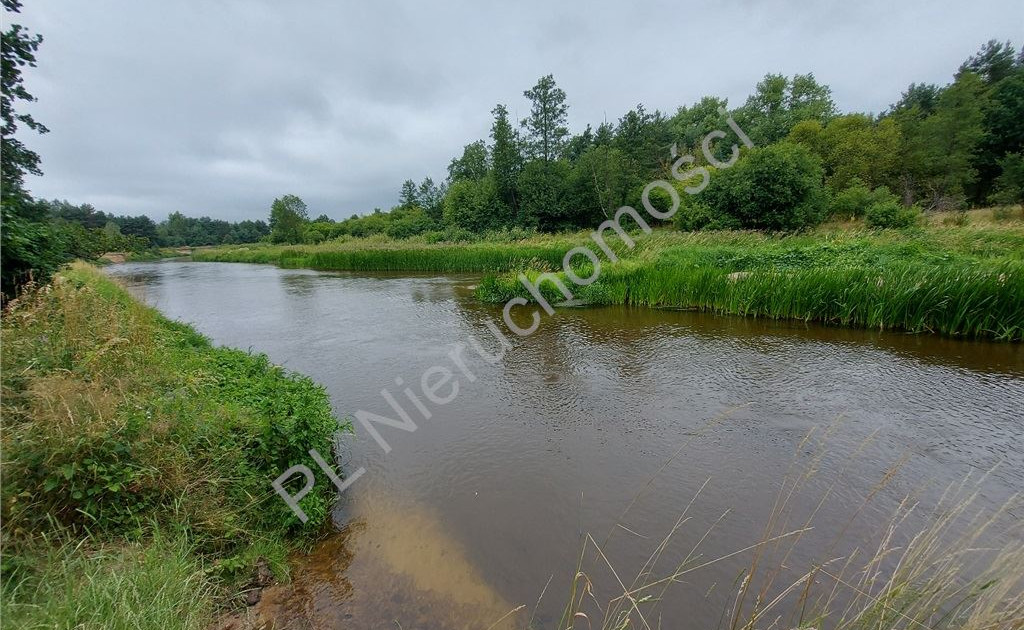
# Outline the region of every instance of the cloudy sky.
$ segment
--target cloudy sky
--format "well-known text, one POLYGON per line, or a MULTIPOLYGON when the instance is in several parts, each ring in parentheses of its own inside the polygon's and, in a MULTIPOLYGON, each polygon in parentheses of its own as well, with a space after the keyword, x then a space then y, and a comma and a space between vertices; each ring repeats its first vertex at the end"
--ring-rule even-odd
POLYGON ((959 2, 943 0, 828 1, 738 0, 656 2, 400 2, 204 0, 180 1, 28 0, 17 21, 44 35, 38 68, 29 71, 27 85, 39 100, 29 110, 52 131, 47 136, 21 136, 42 155, 45 176, 28 182, 35 195, 91 203, 101 210, 163 218, 172 211, 231 219, 266 217, 273 197, 292 192, 304 198, 314 216, 323 212, 338 219, 394 204, 403 179, 443 178, 448 161, 467 143, 487 135, 493 105, 504 102, 518 120, 528 111, 522 92, 550 72, 569 95, 571 129, 616 119, 637 103, 670 112, 707 94, 724 96, 738 106, 765 72, 812 72, 831 87, 840 110, 880 111, 912 81, 946 83, 959 64, 989 38, 1024 42, 1024 5, 1018 0, 959 2))

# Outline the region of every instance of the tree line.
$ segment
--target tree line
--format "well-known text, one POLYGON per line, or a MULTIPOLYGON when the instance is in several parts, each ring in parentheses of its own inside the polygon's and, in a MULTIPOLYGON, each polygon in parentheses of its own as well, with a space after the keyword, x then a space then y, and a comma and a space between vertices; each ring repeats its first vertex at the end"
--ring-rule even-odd
POLYGON ((673 150, 694 156, 693 165, 706 167, 710 179, 707 193, 688 199, 674 221, 683 229, 732 228, 787 230, 806 228, 832 215, 863 216, 876 228, 910 225, 921 211, 962 209, 976 205, 1020 203, 1024 194, 1024 53, 1017 53, 1011 43, 992 40, 961 65, 948 85, 912 83, 894 104, 880 114, 839 112, 829 87, 810 75, 767 74, 741 106, 730 110, 726 99, 709 95, 670 114, 638 105, 613 123, 605 122, 573 134, 568 130, 568 97, 549 74, 523 93, 530 106, 528 117, 515 122, 504 104, 495 105, 489 138, 472 141, 448 165, 446 180, 438 184, 430 178, 402 183, 396 207, 340 221, 308 220, 301 200, 291 195, 275 201, 278 212, 302 208, 288 230, 272 230, 276 242, 316 242, 341 236, 384 234, 397 239, 423 233, 441 239, 499 229, 568 230, 595 226, 624 205, 639 207, 642 188, 653 179, 672 180, 673 150), (754 143, 734 169, 714 169, 713 160, 726 160, 737 138, 733 132, 705 151, 700 140, 715 129, 725 129, 730 114, 754 143))

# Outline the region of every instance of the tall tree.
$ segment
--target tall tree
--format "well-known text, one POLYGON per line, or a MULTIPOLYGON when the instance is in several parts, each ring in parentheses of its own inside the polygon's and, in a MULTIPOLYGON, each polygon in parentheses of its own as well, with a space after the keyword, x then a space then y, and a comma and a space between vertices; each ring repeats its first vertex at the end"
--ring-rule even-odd
MULTIPOLYGON (((38 133, 46 133, 47 129, 30 115, 15 112, 16 101, 31 102, 36 99, 23 86, 22 69, 36 65, 35 55, 43 36, 30 34, 17 24, 11 24, 2 34, 0 50, 0 110, 2 114, 2 132, 0 142, 0 222, 4 228, 0 232, 0 295, 7 297, 13 294, 20 283, 27 280, 33 272, 38 280, 43 280, 63 262, 67 255, 60 245, 60 239, 50 221, 45 204, 36 204, 23 186, 25 174, 40 175, 39 156, 15 137, 19 124, 38 133)), ((22 7, 17 0, 3 0, 3 9, 10 13, 18 13, 22 7)))
POLYGON ((513 217, 518 206, 516 185, 522 164, 518 137, 509 120, 508 111, 504 105, 498 104, 492 111, 494 118, 491 129, 492 146, 491 151, 491 159, 498 198, 507 205, 513 217))
POLYGON ((414 181, 410 179, 406 179, 403 183, 400 193, 399 202, 399 208, 408 209, 414 207, 419 206, 418 190, 414 181))
POLYGON ((448 184, 463 180, 478 180, 483 178, 487 175, 489 168, 489 153, 484 140, 479 140, 464 147, 463 155, 459 158, 454 158, 448 166, 448 184))
POLYGON ((906 139, 903 160, 905 174, 904 201, 909 203, 914 197, 923 198, 928 207, 939 208, 959 206, 970 186, 974 183, 977 173, 974 163, 977 151, 984 137, 983 114, 985 87, 983 80, 972 72, 963 72, 940 95, 933 114, 923 118, 914 115, 916 108, 911 108, 907 114, 897 118, 906 139))
POLYGON ((302 242, 305 225, 308 219, 307 206, 297 195, 286 195, 272 202, 270 218, 271 237, 274 242, 281 243, 297 243, 302 242))
POLYGON ((806 120, 817 120, 824 125, 835 115, 836 111, 829 86, 818 83, 813 74, 797 75, 790 79, 780 74, 768 74, 758 83, 755 91, 737 113, 737 118, 752 140, 758 145, 771 144, 784 138, 796 123, 806 120))
POLYGON ((442 217, 442 204, 445 192, 443 187, 438 187, 430 177, 425 177, 419 186, 417 193, 420 206, 431 219, 436 222, 440 221, 442 217))
POLYGON ((982 46, 978 53, 967 59, 959 68, 959 72, 972 72, 978 75, 989 85, 995 84, 1006 77, 1013 71, 1015 64, 1016 51, 1009 41, 1002 43, 995 40, 991 40, 982 46))
MULTIPOLYGON (((18 24, 11 24, 2 36, 2 60, 0 108, 2 112, 2 174, 2 194, 5 201, 26 195, 23 187, 25 174, 42 175, 39 166, 39 156, 15 137, 19 123, 38 133, 45 133, 49 130, 28 114, 15 113, 15 101, 32 102, 36 100, 23 85, 22 68, 36 66, 35 55, 43 39, 41 35, 31 35, 18 24)), ((3 9, 14 14, 20 11, 21 4, 16 0, 3 0, 3 9)))
POLYGON ((521 126, 527 131, 526 146, 530 157, 550 162, 556 159, 560 156, 569 133, 567 126, 567 113, 566 94, 555 82, 553 75, 549 74, 539 79, 534 87, 525 91, 524 96, 531 100, 531 112, 529 117, 521 121, 521 126))

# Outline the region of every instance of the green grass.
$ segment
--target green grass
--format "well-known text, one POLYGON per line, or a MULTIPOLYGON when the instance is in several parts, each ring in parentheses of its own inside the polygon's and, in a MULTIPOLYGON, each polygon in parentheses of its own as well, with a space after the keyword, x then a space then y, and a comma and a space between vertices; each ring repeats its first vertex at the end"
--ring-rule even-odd
MULTIPOLYGON (((748 316, 823 322, 827 324, 1018 341, 1024 339, 1024 232, 995 229, 968 230, 949 229, 908 232, 823 232, 792 236, 771 236, 753 233, 662 234, 648 237, 635 255, 614 265, 605 263, 596 283, 578 287, 562 276, 574 297, 596 305, 620 304, 688 309, 748 316)), ((499 303, 514 297, 530 297, 514 272, 486 275, 476 292, 483 301, 499 303)), ((565 299, 552 283, 545 283, 541 291, 554 304, 565 299)), ((591 271, 589 263, 576 269, 579 276, 587 277, 591 271)), ((526 275, 535 281, 538 271, 528 269, 526 275)))
POLYGON ((27 630, 63 628, 80 628, 86 630, 135 630, 141 628, 158 628, 162 630, 189 630, 207 628, 216 606, 214 589, 192 547, 180 536, 169 539, 158 538, 146 545, 135 543, 111 547, 91 547, 71 540, 53 541, 37 549, 32 557, 36 569, 5 581, 0 611, 5 626, 27 630))
POLYGON ((421 239, 391 240, 382 238, 348 239, 318 245, 298 246, 265 245, 227 246, 196 250, 192 259, 200 261, 236 262, 274 264, 284 267, 333 270, 376 271, 459 272, 501 271, 529 267, 560 268, 563 254, 578 241, 577 235, 540 236, 508 242, 496 241, 465 243, 429 243, 421 239))
MULTIPOLYGON (((1009 340, 1024 340, 1024 225, 1014 222, 953 226, 937 224, 905 230, 867 231, 855 224, 838 224, 795 235, 773 235, 754 232, 679 232, 660 228, 653 234, 634 233, 636 248, 629 249, 609 232, 608 239, 622 260, 611 265, 602 254, 602 272, 596 283, 582 288, 565 280, 575 296, 595 305, 617 304, 690 309, 750 316, 823 322, 827 324, 1009 340)), ((515 296, 530 297, 515 277, 522 271, 533 279, 542 271, 560 270, 564 254, 577 245, 588 245, 597 252, 588 232, 501 239, 492 236, 470 243, 431 243, 421 239, 392 240, 380 237, 349 239, 308 246, 227 246, 196 251, 195 260, 267 263, 328 270, 485 273, 476 294, 484 301, 499 303, 515 296)), ((555 303, 563 298, 549 283, 542 290, 555 303)), ((584 278, 591 272, 587 262, 577 269, 584 278)))
MULTIPOLYGON (((57 275, 52 284, 30 292, 8 305, 3 317, 2 394, 2 490, 4 607, 47 616, 49 605, 32 607, 37 588, 13 588, 17 583, 34 584, 58 570, 44 541, 57 541, 81 565, 116 563, 120 554, 171 553, 159 544, 158 532, 171 532, 192 563, 202 568, 205 585, 222 598, 246 580, 261 559, 283 572, 287 551, 312 540, 327 523, 332 486, 320 482, 300 503, 310 519, 304 526, 274 492, 270 482, 292 464, 304 463, 315 470, 308 448, 328 455, 338 427, 325 390, 303 376, 287 372, 260 355, 214 346, 189 326, 170 321, 133 299, 125 290, 92 267, 79 264, 57 275)), ((62 576, 66 589, 86 588, 88 582, 132 577, 68 569, 62 576)), ((101 599, 118 589, 102 587, 93 594, 101 599)), ((112 608, 127 603, 110 600, 112 608)))

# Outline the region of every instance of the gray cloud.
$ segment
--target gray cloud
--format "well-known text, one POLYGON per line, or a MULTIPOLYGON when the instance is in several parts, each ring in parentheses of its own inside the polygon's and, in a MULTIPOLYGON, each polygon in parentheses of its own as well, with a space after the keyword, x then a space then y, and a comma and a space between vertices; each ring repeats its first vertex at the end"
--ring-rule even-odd
POLYGON ((27 4, 16 20, 45 35, 38 68, 29 72, 27 84, 39 100, 30 110, 52 130, 46 137, 22 136, 42 155, 45 177, 29 181, 35 195, 87 202, 114 213, 145 213, 158 219, 173 211, 232 219, 265 217, 272 199, 290 191, 304 197, 312 211, 340 218, 394 204, 402 179, 444 176, 447 163, 467 143, 487 135, 493 104, 503 101, 518 119, 528 111, 522 94, 539 76, 552 72, 568 94, 572 128, 614 120, 637 103, 670 112, 709 93, 739 105, 765 72, 811 72, 831 86, 841 110, 882 111, 912 81, 946 83, 959 63, 989 38, 1021 40, 1024 12, 1018 0, 979 2, 967 7, 951 1, 821 2, 730 0, 703 3, 527 2, 520 3, 280 2, 133 2, 52 0, 27 4))

